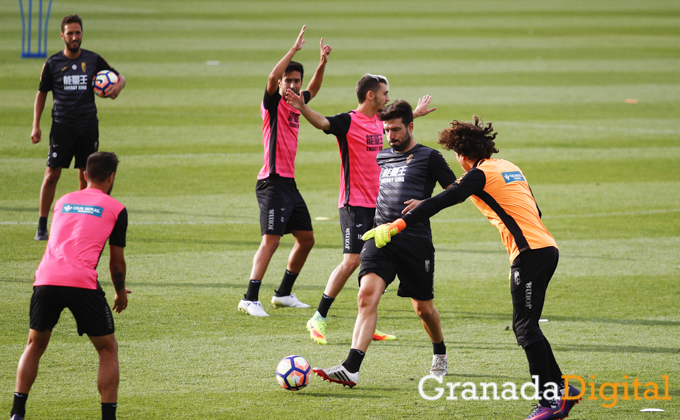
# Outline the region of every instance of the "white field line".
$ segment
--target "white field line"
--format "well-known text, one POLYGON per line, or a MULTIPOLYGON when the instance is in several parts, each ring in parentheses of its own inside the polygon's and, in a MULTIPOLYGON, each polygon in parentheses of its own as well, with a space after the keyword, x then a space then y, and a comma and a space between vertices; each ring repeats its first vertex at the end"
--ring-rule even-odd
MULTIPOLYGON (((675 213, 680 212, 680 209, 670 209, 668 210, 653 210, 641 211, 619 212, 593 213, 583 214, 552 215, 546 215, 542 217, 545 219, 582 218, 607 217, 616 216, 630 216, 675 213)), ((130 225, 210 225, 233 224, 258 224, 260 220, 223 220, 219 221, 149 221, 129 222, 130 225)), ((480 216, 479 218, 457 219, 432 219, 433 222, 459 223, 480 222, 487 220, 480 216)), ((36 222, 0 221, 0 225, 36 225, 36 222)), ((336 223, 338 221, 331 220, 329 222, 336 223)), ((315 222, 328 222, 315 220, 315 222)))

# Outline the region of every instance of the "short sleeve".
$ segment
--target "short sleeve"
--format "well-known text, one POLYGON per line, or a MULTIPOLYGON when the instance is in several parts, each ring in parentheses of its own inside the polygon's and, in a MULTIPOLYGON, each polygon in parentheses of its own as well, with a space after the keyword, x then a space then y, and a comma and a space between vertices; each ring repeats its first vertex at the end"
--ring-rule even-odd
POLYGON ((109 245, 121 247, 126 247, 126 232, 128 224, 128 216, 126 208, 122 208, 124 209, 119 213, 118 217, 111 234, 109 238, 109 245))
POLYGON ((264 108, 268 110, 276 109, 277 108, 279 103, 282 98, 278 89, 275 92, 275 93, 270 96, 268 94, 266 87, 265 88, 263 102, 264 108))
POLYGON ((303 91, 301 94, 304 100, 305 104, 307 104, 311 99, 311 93, 308 91, 303 91))
POLYGON ((330 124, 330 129, 323 131, 327 134, 333 134, 337 136, 345 136, 349 131, 351 123, 351 116, 347 113, 341 113, 331 117, 326 117, 330 124))
POLYGON ((436 150, 431 150, 428 166, 431 175, 439 184, 443 188, 448 187, 456 181, 456 176, 441 153, 436 150))
POLYGON ((97 56, 96 72, 98 72, 104 70, 109 70, 116 74, 116 76, 120 74, 112 67, 110 65, 103 57, 99 56, 97 56))
POLYGON ((50 62, 46 61, 42 69, 40 78, 39 91, 43 92, 47 92, 53 90, 53 79, 50 62))

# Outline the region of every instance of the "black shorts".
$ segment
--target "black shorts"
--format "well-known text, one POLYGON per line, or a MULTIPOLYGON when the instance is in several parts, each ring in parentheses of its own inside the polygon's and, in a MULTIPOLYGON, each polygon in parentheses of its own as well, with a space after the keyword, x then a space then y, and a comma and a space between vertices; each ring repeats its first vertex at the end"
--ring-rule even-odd
POLYGON ((282 236, 295 230, 308 231, 313 230, 309 211, 303 198, 298 190, 294 179, 271 176, 269 178, 257 181, 256 188, 256 194, 260 211, 261 235, 270 234, 282 236))
POLYGON ((544 304, 547 287, 557 266, 559 257, 558 249, 553 246, 541 249, 524 251, 512 262, 510 274, 510 285, 513 307, 513 329, 515 333, 518 345, 525 347, 545 338, 539 326, 539 322, 544 304))
POLYGON ((375 213, 375 208, 369 208, 347 205, 339 209, 340 221, 343 238, 343 254, 359 254, 363 248, 364 242, 361 238, 365 232, 373 228, 375 213))
POLYGON ((383 279, 387 285, 391 284, 397 274, 400 282, 397 294, 402 297, 407 297, 422 301, 430 300, 434 298, 433 284, 434 280, 434 248, 431 242, 421 241, 415 241, 407 237, 400 237, 396 235, 389 244, 382 248, 376 248, 374 239, 366 241, 361 252, 361 266, 359 276, 359 285, 363 276, 370 273, 374 273, 383 279))
POLYGON ((98 122, 86 127, 74 127, 52 122, 52 125, 49 138, 50 142, 47 162, 47 166, 53 168, 61 167, 65 169, 69 167, 74 156, 75 156, 75 168, 85 168, 87 159, 90 155, 98 150, 99 142, 98 122))
POLYGON ((89 336, 104 336, 114 333, 114 322, 110 308, 105 298, 105 294, 98 283, 98 288, 94 290, 81 288, 58 286, 38 286, 34 287, 30 305, 30 328, 40 332, 47 330, 52 331, 59 319, 61 313, 64 308, 69 308, 76 321, 79 335, 87 334, 89 336))

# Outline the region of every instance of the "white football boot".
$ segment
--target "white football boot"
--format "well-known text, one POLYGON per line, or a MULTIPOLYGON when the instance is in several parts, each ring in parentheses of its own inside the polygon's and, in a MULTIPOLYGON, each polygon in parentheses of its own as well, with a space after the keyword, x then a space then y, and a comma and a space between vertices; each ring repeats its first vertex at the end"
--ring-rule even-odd
POLYGON ((242 299, 238 305, 238 310, 250 315, 260 317, 265 317, 269 316, 263 308, 262 304, 258 301, 253 301, 242 299))
POLYGON ((341 384, 344 386, 354 387, 358 382, 359 376, 359 372, 353 373, 349 372, 342 364, 328 369, 314 368, 312 369, 315 374, 319 376, 324 380, 332 382, 341 384))
POLYGON ((271 302, 273 306, 278 307, 285 307, 304 308, 308 308, 311 306, 302 302, 297 298, 295 294, 284 296, 273 296, 271 302))
POLYGON ((448 372, 447 367, 447 354, 441 355, 434 354, 433 356, 432 365, 430 371, 430 375, 441 376, 446 376, 448 372))

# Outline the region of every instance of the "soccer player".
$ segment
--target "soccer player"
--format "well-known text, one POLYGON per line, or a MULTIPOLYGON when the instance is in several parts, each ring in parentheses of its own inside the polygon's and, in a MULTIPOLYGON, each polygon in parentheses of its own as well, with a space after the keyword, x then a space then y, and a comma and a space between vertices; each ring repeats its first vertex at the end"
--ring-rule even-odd
POLYGON ((118 97, 126 82, 125 77, 110 66, 108 62, 96 53, 81 48, 83 33, 82 19, 77 15, 70 15, 63 18, 61 24, 61 36, 65 44, 65 49, 49 57, 42 69, 39 88, 34 105, 34 115, 31 140, 34 145, 42 140, 40 123, 48 92, 52 91, 54 103, 52 110, 52 123, 49 139, 49 152, 43 181, 40 194, 39 219, 35 240, 48 240, 47 222, 57 185, 63 168, 68 168, 74 156, 79 179, 79 189, 84 189, 87 184, 84 176, 86 161, 89 155, 98 150, 99 140, 98 121, 93 89, 93 81, 98 71, 109 70, 118 75, 119 82, 106 89, 107 97, 114 99, 118 97))
MULTIPOLYGON (((430 374, 442 376, 447 374, 446 347, 444 343, 439 313, 433 304, 434 264, 434 250, 429 220, 420 223, 414 224, 401 236, 397 237, 391 247, 378 249, 375 242, 370 240, 373 229, 364 235, 365 243, 361 252, 361 267, 359 275, 358 312, 348 358, 341 364, 329 369, 313 368, 314 372, 324 379, 352 387, 358 383, 359 370, 366 351, 372 340, 377 320, 377 308, 384 289, 399 276, 398 296, 411 298, 413 307, 433 345, 433 358, 430 374)), ((386 108, 380 115, 391 148, 381 151, 376 158, 380 171, 375 223, 383 224, 399 216, 407 201, 415 199, 420 200, 430 197, 437 182, 443 188, 451 187, 456 178, 440 152, 416 143, 412 136, 413 128, 413 114, 411 106, 405 101, 397 101, 386 108)))
POLYGON ((263 123, 263 140, 264 150, 263 165, 258 175, 256 193, 260 210, 261 244, 253 259, 253 265, 246 294, 237 306, 239 310, 252 316, 268 316, 259 300, 259 289, 268 265, 284 234, 293 233, 295 243, 288 259, 287 268, 280 285, 271 301, 275 307, 290 307, 305 308, 310 306, 300 301, 291 291, 295 281, 303 266, 314 244, 314 239, 311 218, 305 202, 296 186, 294 176, 299 127, 299 111, 291 107, 283 98, 288 88, 299 94, 308 102, 317 94, 321 86, 326 64, 332 48, 320 42, 320 62, 306 90, 301 92, 304 70, 301 64, 290 60, 304 46, 304 25, 292 48, 276 65, 269 76, 261 108, 263 123))
POLYGON ((126 267, 124 252, 128 216, 126 208, 110 195, 114 183, 118 162, 117 155, 107 152, 95 152, 87 159, 85 177, 87 184, 86 189, 67 194, 58 200, 54 208, 52 230, 44 255, 36 271, 33 292, 30 305, 30 327, 27 345, 19 361, 11 420, 24 420, 28 394, 36 378, 40 359, 48 346, 53 328, 57 323, 63 309, 68 307, 76 321, 79 335, 87 334, 99 355, 98 388, 101 398, 102 420, 115 419, 119 379, 118 345, 114 335, 114 321, 103 291, 98 281, 96 267, 107 239, 110 247, 110 271, 115 291, 113 310, 118 313, 127 308, 129 289, 125 288, 126 267))
MULTIPOLYGON (((341 164, 339 195, 339 209, 341 229, 343 236, 343 260, 331 274, 315 314, 307 323, 311 339, 320 344, 326 344, 326 317, 331 305, 360 263, 359 255, 364 243, 361 236, 373 226, 376 202, 378 194, 380 169, 374 160, 383 147, 383 126, 377 114, 384 109, 389 99, 389 82, 384 76, 366 74, 357 82, 356 92, 359 105, 355 110, 330 117, 326 117, 306 106, 301 96, 289 91, 285 99, 296 109, 315 127, 336 136, 340 152, 341 164)), ((425 115, 437 109, 428 107, 431 97, 427 95, 420 99, 413 117, 425 115)), ((375 341, 392 340, 396 339, 395 335, 386 334, 376 330, 374 336, 375 341)))
MULTIPOLYGON (((404 216, 376 228, 376 245, 382 246, 400 236, 392 237, 401 231, 407 232, 410 227, 426 221, 442 209, 462 202, 469 197, 485 216, 499 229, 503 243, 508 251, 511 265, 510 276, 510 285, 513 307, 513 329, 518 343, 525 351, 531 374, 539 377, 539 404, 526 419, 545 420, 565 418, 577 400, 564 397, 564 384, 561 378, 562 373, 556 361, 549 343, 538 326, 548 285, 557 266, 559 254, 556 242, 541 221, 541 214, 528 183, 520 168, 506 160, 491 158, 492 154, 497 153, 494 140, 496 136, 491 123, 482 124, 475 115, 473 124, 454 120, 448 128, 440 133, 438 141, 445 149, 454 151, 458 162, 466 173, 449 189, 427 200, 410 202, 403 212, 404 216), (560 395, 552 400, 546 392, 548 382, 558 384, 560 395)), ((579 394, 579 390, 570 385, 568 392, 571 397, 579 394)))

